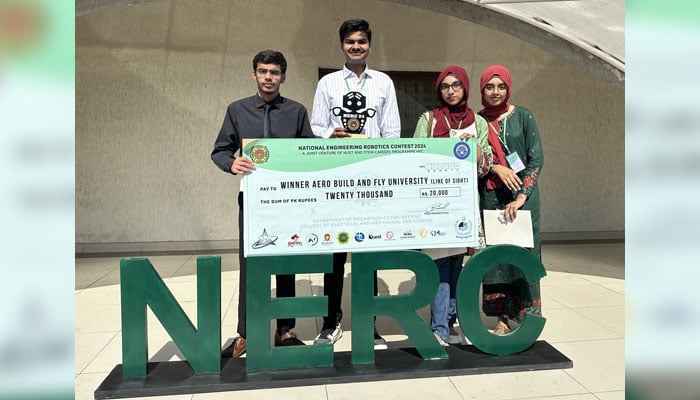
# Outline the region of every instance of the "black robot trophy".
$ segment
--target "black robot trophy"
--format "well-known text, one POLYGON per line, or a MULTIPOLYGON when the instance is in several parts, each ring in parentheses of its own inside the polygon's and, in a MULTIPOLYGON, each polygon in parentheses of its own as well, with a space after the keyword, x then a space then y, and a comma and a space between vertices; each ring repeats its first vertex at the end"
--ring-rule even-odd
POLYGON ((346 108, 338 107, 331 108, 333 115, 340 116, 344 127, 348 133, 360 133, 365 125, 366 119, 374 117, 376 110, 372 108, 361 111, 366 105, 366 98, 361 92, 350 92, 343 96, 343 104, 346 108))

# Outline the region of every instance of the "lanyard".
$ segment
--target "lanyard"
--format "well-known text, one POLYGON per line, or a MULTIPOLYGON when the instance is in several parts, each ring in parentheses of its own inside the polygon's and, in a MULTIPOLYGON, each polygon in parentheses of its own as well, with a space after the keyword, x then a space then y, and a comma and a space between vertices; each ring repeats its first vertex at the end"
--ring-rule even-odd
MULTIPOLYGON (((362 91, 366 82, 367 75, 366 72, 361 82, 359 92, 363 92, 362 91)), ((348 78, 345 78, 344 81, 349 92, 351 91, 350 87, 347 81, 348 78)))
POLYGON ((497 132, 497 136, 504 147, 507 153, 509 154, 511 153, 506 143, 506 133, 505 135, 506 130, 507 118, 503 118, 501 124, 498 125, 502 128, 501 130, 497 130, 494 126, 490 120, 488 123, 492 129, 496 132, 497 132), (503 137, 500 137, 502 133, 503 137))
MULTIPOLYGON (((449 120, 445 114, 443 114, 443 116, 447 125, 450 130, 452 130, 452 128, 450 126, 449 120)), ((457 130, 461 129, 461 125, 463 121, 463 120, 464 119, 460 120, 457 128, 456 128, 457 130)))

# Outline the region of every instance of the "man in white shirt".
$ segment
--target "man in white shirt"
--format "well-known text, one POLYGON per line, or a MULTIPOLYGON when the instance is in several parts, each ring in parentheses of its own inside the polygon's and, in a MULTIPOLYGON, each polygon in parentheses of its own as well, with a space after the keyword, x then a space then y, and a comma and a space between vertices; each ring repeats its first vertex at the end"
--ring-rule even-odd
MULTIPOLYGON (((324 76, 318 83, 314 98, 311 125, 314 135, 326 138, 346 138, 358 133, 368 138, 399 138, 401 129, 399 113, 394 85, 390 77, 384 73, 368 68, 366 61, 371 51, 372 32, 367 21, 360 19, 352 19, 342 23, 339 29, 340 48, 346 58, 343 69, 324 76)), ((328 297, 328 314, 325 318, 321 331, 313 344, 335 343, 342 335, 341 322, 342 316, 341 303, 344 273, 344 265, 347 259, 347 253, 335 253, 333 260, 333 272, 324 274, 324 295, 328 297)), ((375 326, 375 349, 387 349, 386 342, 378 333, 375 326)), ((377 294, 376 271, 375 272, 375 295, 377 294)))

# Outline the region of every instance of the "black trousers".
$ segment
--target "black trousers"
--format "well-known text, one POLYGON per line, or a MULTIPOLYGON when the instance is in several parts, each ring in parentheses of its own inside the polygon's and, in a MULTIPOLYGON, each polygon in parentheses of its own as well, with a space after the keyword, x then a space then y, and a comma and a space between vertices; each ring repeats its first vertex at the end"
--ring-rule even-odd
MULTIPOLYGON (((323 325, 322 329, 327 329, 334 328, 342 319, 343 314, 341 306, 344 278, 344 266, 347 260, 347 253, 333 253, 333 272, 324 274, 324 286, 323 291, 324 295, 328 297, 328 314, 323 319, 323 325)), ((374 274, 374 295, 378 295, 377 276, 377 272, 375 269, 374 274)))
MULTIPOLYGON (((238 198, 239 212, 238 220, 239 234, 239 286, 238 309, 238 324, 237 331, 240 336, 246 337, 246 274, 247 264, 244 255, 244 242, 243 238, 244 228, 243 222, 244 220, 243 213, 243 193, 239 192, 238 198)), ((295 275, 276 275, 276 297, 295 297, 295 275)), ((295 322, 295 318, 277 319, 277 333, 281 335, 294 328, 295 322)), ((341 290, 342 288, 342 274, 341 276, 341 290)))

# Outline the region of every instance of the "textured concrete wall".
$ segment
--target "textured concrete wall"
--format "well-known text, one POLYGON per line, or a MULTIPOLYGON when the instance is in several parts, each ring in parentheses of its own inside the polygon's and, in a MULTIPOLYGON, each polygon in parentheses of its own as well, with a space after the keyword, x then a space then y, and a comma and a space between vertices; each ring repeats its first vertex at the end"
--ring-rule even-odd
POLYGON ((479 109, 478 78, 485 67, 496 62, 510 67, 514 83, 512 101, 532 109, 541 130, 546 162, 541 179, 543 232, 624 231, 624 93, 579 67, 519 39, 460 19, 392 3, 368 0, 348 2, 301 0, 278 2, 211 0, 165 0, 92 13, 76 18, 76 240, 77 246, 121 243, 230 241, 237 237, 235 199, 239 180, 218 170, 208 158, 228 102, 254 94, 251 59, 256 52, 267 47, 284 52, 289 64, 286 83, 282 87, 282 94, 299 101, 311 109, 318 67, 338 68, 344 60, 338 48, 337 28, 344 19, 358 17, 370 20, 374 33, 370 66, 377 69, 411 71, 438 71, 448 64, 463 65, 472 78, 471 107, 479 109))

